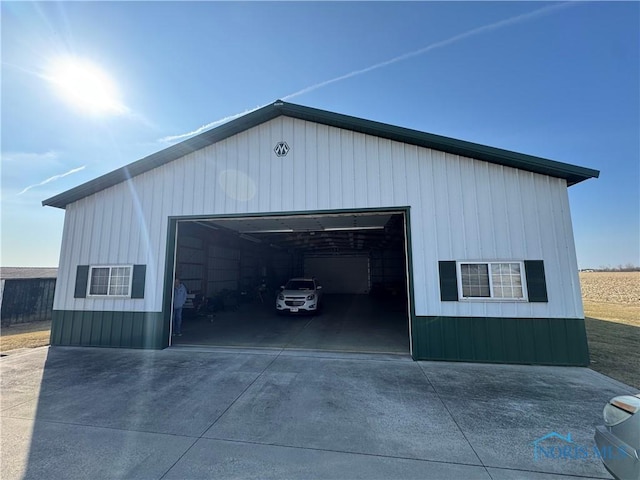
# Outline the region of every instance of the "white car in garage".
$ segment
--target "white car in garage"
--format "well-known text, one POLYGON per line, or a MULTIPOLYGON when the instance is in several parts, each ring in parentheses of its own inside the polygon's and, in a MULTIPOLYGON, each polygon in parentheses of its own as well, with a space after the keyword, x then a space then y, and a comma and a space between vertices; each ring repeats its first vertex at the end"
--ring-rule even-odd
POLYGON ((279 313, 315 313, 319 311, 322 294, 322 287, 312 278, 292 278, 285 285, 281 287, 276 299, 276 311, 279 313))

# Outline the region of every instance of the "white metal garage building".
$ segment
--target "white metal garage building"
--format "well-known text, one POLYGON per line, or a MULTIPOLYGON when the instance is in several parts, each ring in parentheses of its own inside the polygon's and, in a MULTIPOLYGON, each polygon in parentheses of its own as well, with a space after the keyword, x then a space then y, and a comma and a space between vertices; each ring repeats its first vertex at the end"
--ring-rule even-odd
MULTIPOLYGON (((265 279, 278 283, 291 276, 315 276, 322 281, 327 296, 337 293, 364 296, 403 297, 408 352, 416 359, 579 365, 589 362, 567 187, 598 175, 599 171, 279 101, 42 202, 66 210, 52 328, 51 344, 148 348, 165 348, 171 344, 172 281, 177 273, 191 291, 210 298, 223 291, 236 292, 265 279)), ((366 323, 359 332, 366 337, 366 323)))

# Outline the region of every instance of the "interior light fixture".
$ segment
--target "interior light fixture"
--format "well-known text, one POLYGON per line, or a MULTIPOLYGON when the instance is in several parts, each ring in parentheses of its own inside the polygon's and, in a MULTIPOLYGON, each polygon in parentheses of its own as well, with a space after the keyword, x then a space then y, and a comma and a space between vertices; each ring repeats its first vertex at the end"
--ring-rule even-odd
POLYGON ((386 228, 383 226, 363 226, 361 227, 334 227, 324 228, 324 231, 347 231, 368 230, 378 230, 386 228))
POLYGON ((264 230, 246 231, 242 233, 246 233, 251 234, 260 233, 291 233, 295 231, 292 229, 274 229, 272 230, 264 230))

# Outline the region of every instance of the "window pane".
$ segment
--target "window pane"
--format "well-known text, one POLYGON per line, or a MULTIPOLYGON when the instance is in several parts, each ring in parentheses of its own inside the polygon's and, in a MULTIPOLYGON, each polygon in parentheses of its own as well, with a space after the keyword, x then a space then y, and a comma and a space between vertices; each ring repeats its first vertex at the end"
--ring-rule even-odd
POLYGON ((107 295, 108 290, 109 276, 109 268, 94 268, 91 271, 91 275, 90 288, 89 295, 107 295))
POLYGON ((113 267, 111 270, 109 291, 109 295, 129 295, 129 287, 130 267, 113 267))
POLYGON ((493 287, 493 298, 523 298, 523 293, 521 277, 520 263, 497 263, 495 264, 491 264, 491 272, 493 287))
POLYGON ((490 297, 489 285, 488 264, 461 264, 461 273, 463 297, 490 297))

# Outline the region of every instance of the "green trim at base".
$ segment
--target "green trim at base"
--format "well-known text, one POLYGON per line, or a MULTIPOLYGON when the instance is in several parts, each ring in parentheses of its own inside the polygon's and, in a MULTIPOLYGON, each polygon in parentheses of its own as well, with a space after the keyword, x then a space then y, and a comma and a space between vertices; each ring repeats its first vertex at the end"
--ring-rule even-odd
POLYGON ((546 318, 440 317, 430 317, 418 316, 413 318, 413 360, 467 361, 471 362, 555 365, 589 366, 589 354, 584 319, 546 318))
POLYGON ((168 334, 162 312, 133 312, 111 311, 70 311, 53 310, 50 344, 60 346, 89 346, 154 349, 161 349, 168 346, 168 334))

